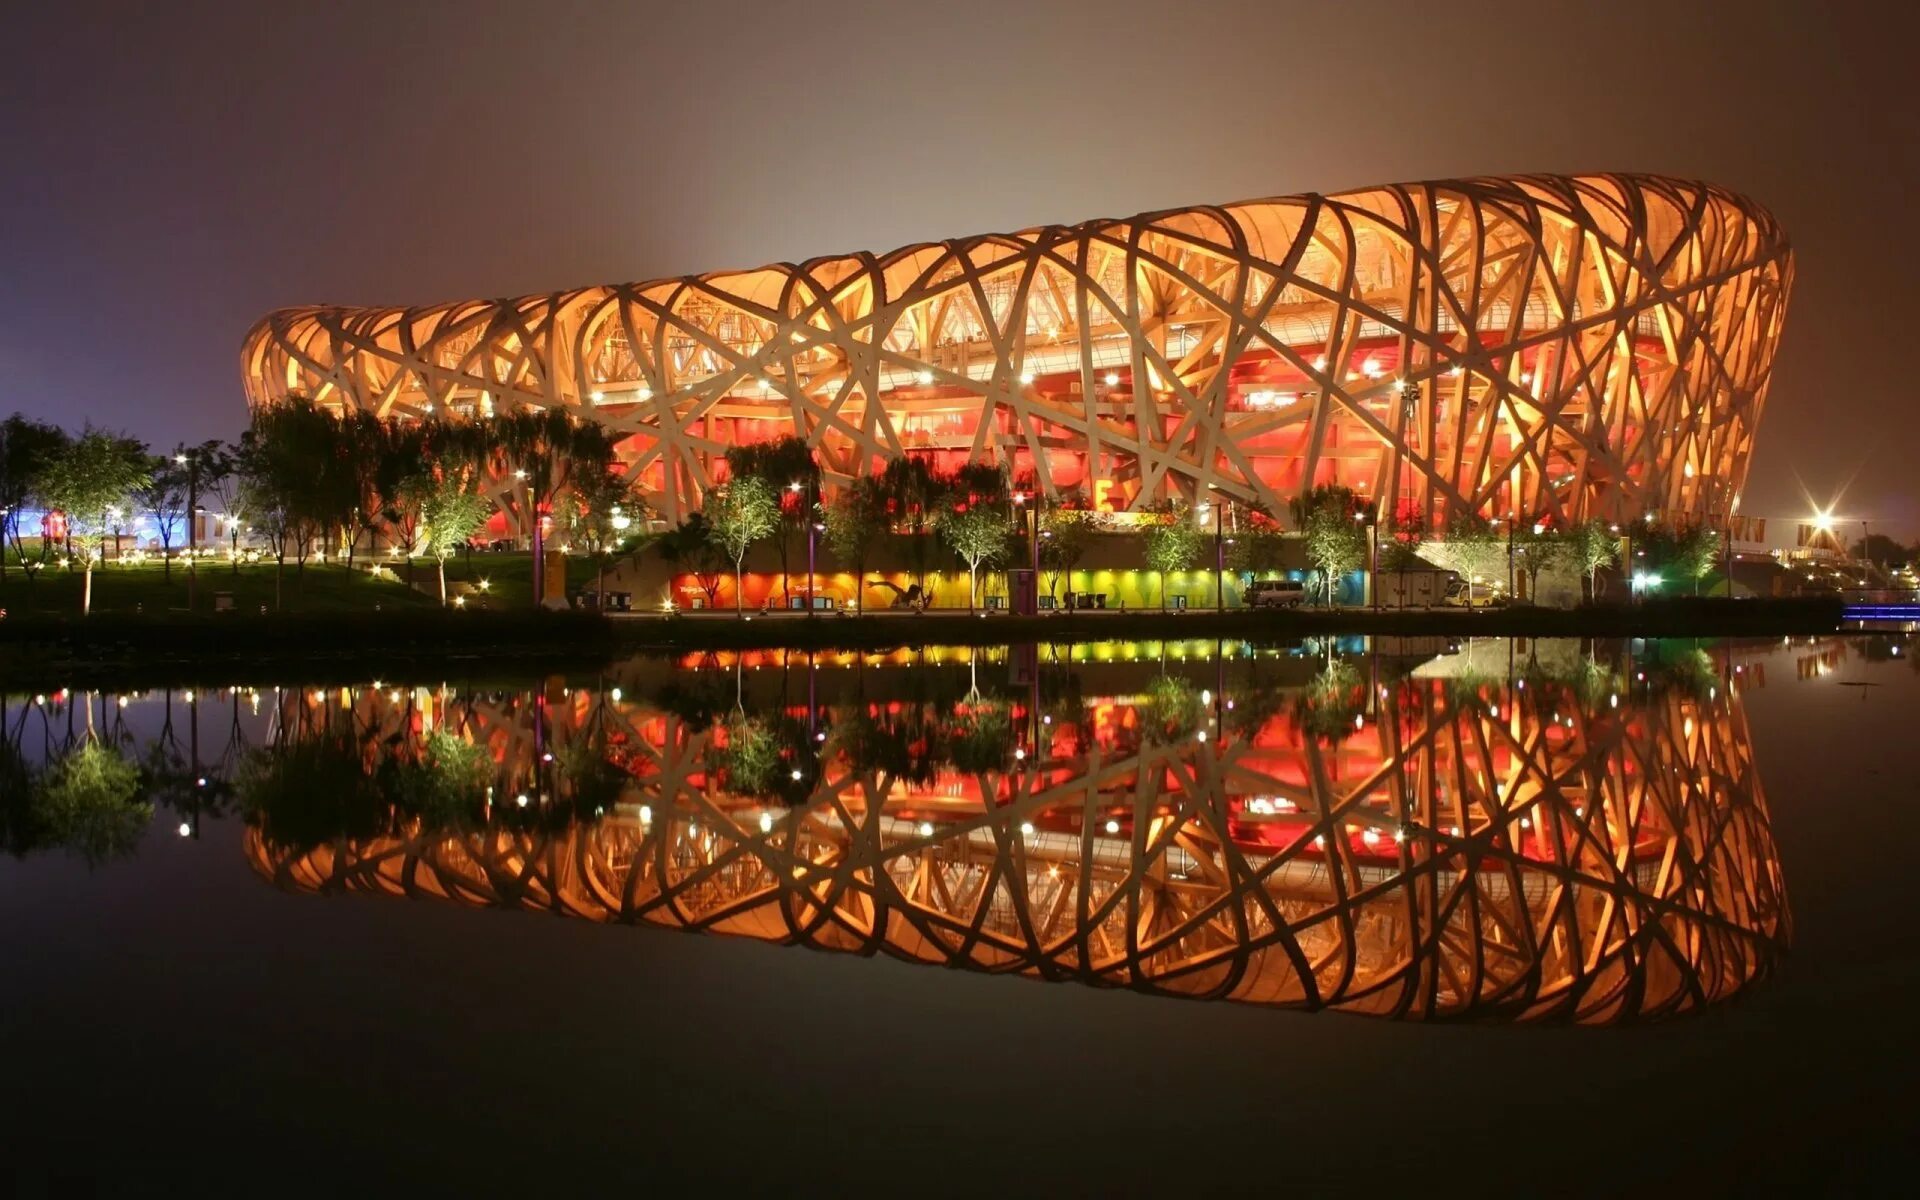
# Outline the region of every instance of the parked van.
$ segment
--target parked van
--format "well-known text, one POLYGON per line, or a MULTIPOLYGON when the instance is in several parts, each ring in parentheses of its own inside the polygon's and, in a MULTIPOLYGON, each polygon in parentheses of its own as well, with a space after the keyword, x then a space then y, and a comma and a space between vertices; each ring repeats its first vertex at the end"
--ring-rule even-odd
POLYGON ((1445 606, 1478 608, 1505 607, 1510 603, 1509 598, 1496 592, 1491 583, 1483 583, 1469 590, 1467 581, 1456 576, 1448 582, 1443 602, 1445 606))
POLYGON ((1245 593, 1246 604, 1250 607, 1297 608, 1304 602, 1306 594, 1305 584, 1295 580, 1259 580, 1250 584, 1245 593))

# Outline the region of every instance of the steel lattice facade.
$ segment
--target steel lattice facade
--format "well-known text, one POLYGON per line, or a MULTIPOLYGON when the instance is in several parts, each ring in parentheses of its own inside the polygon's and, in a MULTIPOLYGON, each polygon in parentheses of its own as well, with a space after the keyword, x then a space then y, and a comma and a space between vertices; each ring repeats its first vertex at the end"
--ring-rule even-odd
MULTIPOLYGON (((370 744, 397 745, 437 724, 487 748, 501 772, 500 813, 531 813, 524 830, 401 820, 387 833, 282 847, 253 825, 245 851, 258 874, 290 891, 371 892, 712 933, 987 972, 1183 996, 1424 1020, 1619 1022, 1693 1013, 1768 978, 1791 936, 1785 886, 1740 701, 1730 683, 1707 694, 1671 689, 1588 710, 1568 686, 1405 680, 1393 688, 1374 721, 1315 735, 1295 708, 1225 713, 1209 739, 1169 729, 1148 695, 1089 696, 1084 706, 1020 707, 1012 715, 1032 752, 977 775, 946 765, 917 781, 859 755, 860 714, 921 732, 952 719, 951 705, 881 699, 823 713, 819 767, 786 798, 738 794, 724 785, 725 730, 586 689, 533 705, 483 693, 362 691, 337 703, 289 688, 275 724, 293 737, 348 721, 370 744), (581 761, 583 749, 619 768, 603 817, 565 821, 571 781, 548 761, 581 761), (529 810, 504 803, 516 791, 536 799, 529 810)), ((1189 695, 1188 716, 1204 729, 1212 717, 1189 695)))
POLYGON ((399 417, 436 412, 484 417, 527 406, 576 409, 626 436, 622 457, 665 517, 684 516, 724 474, 727 447, 794 433, 809 440, 831 488, 898 454, 926 454, 945 466, 996 459, 1050 497, 1078 492, 1097 507, 1125 510, 1215 493, 1279 510, 1304 487, 1338 482, 1376 500, 1383 515, 1416 515, 1437 526, 1465 512, 1562 524, 1659 512, 1718 522, 1733 510, 1748 466, 1793 275, 1788 239, 1765 209, 1712 185, 1646 176, 1480 178, 1177 210, 698 276, 421 308, 300 307, 271 313, 247 335, 242 366, 252 405, 296 395, 399 417))

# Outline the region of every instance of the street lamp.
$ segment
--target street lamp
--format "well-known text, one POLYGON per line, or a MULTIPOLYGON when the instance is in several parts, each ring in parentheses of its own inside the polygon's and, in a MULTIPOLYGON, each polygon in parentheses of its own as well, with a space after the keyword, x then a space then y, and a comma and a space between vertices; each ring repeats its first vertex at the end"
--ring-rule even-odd
MULTIPOLYGON (((1031 563, 1032 613, 1038 613, 1038 593, 1040 569, 1040 540, 1042 536, 1051 536, 1040 531, 1040 497, 1036 494, 1031 510, 1031 533, 1029 537, 1031 563)), ((1014 491, 1011 496, 1011 501, 1016 510, 1024 508, 1029 498, 1024 491, 1014 491)), ((1016 523, 1020 525, 1022 533, 1028 533, 1027 521, 1016 512, 1016 523)))
POLYGON ((1509 573, 1507 596, 1512 598, 1515 588, 1515 549, 1514 540, 1515 518, 1509 517, 1496 517, 1489 519, 1495 524, 1504 524, 1506 532, 1506 544, 1509 573))
MULTIPOLYGON (((1211 507, 1213 516, 1215 551, 1215 580, 1216 614, 1224 614, 1224 547, 1223 526, 1225 501, 1222 499, 1205 503, 1202 509, 1211 507)), ((1209 490, 1218 493, 1218 485, 1208 484, 1209 490)))
POLYGON ((815 548, 817 535, 826 528, 823 522, 809 520, 808 525, 808 567, 807 614, 810 619, 816 615, 815 594, 815 548))
POLYGON ((199 453, 183 451, 176 452, 174 459, 176 465, 188 467, 188 503, 187 507, 188 527, 188 609, 191 613, 195 608, 197 576, 196 564, 197 548, 197 487, 199 460, 199 453))
MULTIPOLYGON (((815 570, 815 540, 820 527, 811 510, 816 506, 807 504, 802 499, 799 503, 800 512, 806 518, 808 542, 808 582, 804 600, 806 614, 811 618, 814 614, 815 570)), ((799 499, 806 489, 803 480, 789 481, 786 491, 799 499)), ((784 533, 782 539, 782 554, 784 566, 784 533)), ((790 582, 786 586, 790 606, 790 582)))
POLYGON ((1378 587, 1378 528, 1377 513, 1370 507, 1354 513, 1354 520, 1365 525, 1367 539, 1367 560, 1366 597, 1372 608, 1377 612, 1379 608, 1378 587))

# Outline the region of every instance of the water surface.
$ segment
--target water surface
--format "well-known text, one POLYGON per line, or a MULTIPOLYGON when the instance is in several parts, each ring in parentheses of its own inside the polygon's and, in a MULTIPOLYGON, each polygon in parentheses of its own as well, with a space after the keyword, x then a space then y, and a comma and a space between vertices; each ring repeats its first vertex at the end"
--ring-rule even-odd
POLYGON ((285 1186, 349 1190, 545 1179, 545 1172, 786 1187, 819 1175, 870 1186, 943 1160, 922 1188, 1123 1191, 1248 1179, 1345 1189, 1492 1141, 1507 1172, 1555 1172, 1556 1188, 1612 1191, 1622 1176, 1717 1192, 1787 1177, 1828 1184, 1864 1176, 1913 1115, 1888 1052, 1917 962, 1894 849, 1913 837, 1915 675, 1904 636, 1762 643, 1112 643, 636 660, 589 677, 313 681, 309 686, 7 696, 0 948, 11 970, 0 1008, 13 1162, 28 1180, 222 1177, 265 1161, 285 1186))

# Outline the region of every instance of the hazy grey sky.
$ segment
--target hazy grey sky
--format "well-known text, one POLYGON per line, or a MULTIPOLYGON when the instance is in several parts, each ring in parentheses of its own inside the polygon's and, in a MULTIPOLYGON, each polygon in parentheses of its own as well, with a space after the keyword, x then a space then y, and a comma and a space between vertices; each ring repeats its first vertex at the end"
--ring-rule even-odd
POLYGON ((1911 50, 1920 22, 1889 3, 1259 3, 833 2, 680 4, 525 2, 26 4, 5 0, 0 28, 0 405, 76 425, 85 417, 161 442, 236 434, 244 419, 237 350, 245 329, 268 308, 300 303, 418 303, 677 274, 1186 204, 1470 174, 1636 170, 1710 179, 1773 208, 1796 243, 1799 275, 1743 511, 1786 518, 1848 487, 1839 509, 1920 536, 1920 443, 1911 291, 1920 267, 1920 107, 1911 50))

